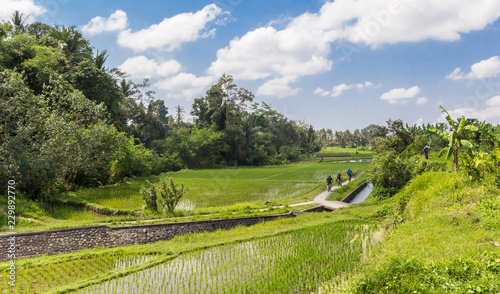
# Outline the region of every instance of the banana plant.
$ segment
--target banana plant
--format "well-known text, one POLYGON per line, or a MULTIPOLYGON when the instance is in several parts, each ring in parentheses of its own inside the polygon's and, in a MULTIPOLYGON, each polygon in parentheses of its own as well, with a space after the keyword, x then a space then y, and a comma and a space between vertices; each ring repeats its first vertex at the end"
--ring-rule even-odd
POLYGON ((457 171, 458 165, 458 152, 465 147, 466 148, 471 148, 474 146, 470 141, 463 139, 465 136, 465 131, 478 131, 477 127, 471 124, 467 124, 467 121, 463 115, 459 122, 455 122, 451 117, 449 113, 441 106, 442 112, 446 113, 446 119, 450 127, 450 131, 445 130, 441 131, 433 127, 428 127, 428 131, 432 132, 438 135, 444 139, 448 141, 448 146, 442 149, 438 156, 440 157, 446 152, 446 158, 449 159, 453 156, 453 165, 454 171, 457 171))

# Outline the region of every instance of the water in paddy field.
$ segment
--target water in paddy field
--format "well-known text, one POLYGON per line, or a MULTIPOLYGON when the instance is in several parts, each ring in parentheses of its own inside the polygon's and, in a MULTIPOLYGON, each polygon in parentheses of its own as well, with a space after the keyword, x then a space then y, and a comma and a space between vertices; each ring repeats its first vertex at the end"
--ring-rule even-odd
POLYGON ((231 244, 188 253, 143 270, 77 291, 82 294, 105 293, 143 293, 151 294, 176 293, 309 293, 327 282, 337 284, 354 272, 362 257, 371 253, 373 227, 343 222, 314 227, 282 235, 235 244, 231 244))
POLYGON ((372 161, 371 157, 370 159, 361 159, 345 160, 329 160, 329 162, 342 163, 349 163, 366 162, 370 162, 372 161))
POLYGON ((366 187, 361 190, 350 203, 350 204, 354 204, 364 202, 368 196, 369 196, 373 189, 373 185, 372 183, 368 183, 366 187))

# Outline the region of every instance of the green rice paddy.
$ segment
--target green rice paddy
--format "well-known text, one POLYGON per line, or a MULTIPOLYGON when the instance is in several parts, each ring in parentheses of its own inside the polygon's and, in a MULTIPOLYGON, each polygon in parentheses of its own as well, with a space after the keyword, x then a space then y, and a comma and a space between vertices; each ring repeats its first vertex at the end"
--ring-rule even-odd
POLYGON ((347 222, 343 221, 309 228, 282 235, 235 244, 231 244, 188 253, 154 267, 83 289, 76 293, 248 293, 310 293, 326 283, 334 288, 355 272, 360 261, 371 253, 373 227, 351 221, 347 222))
POLYGON ((274 202, 278 204, 287 204, 310 200, 320 192, 323 188, 326 177, 330 174, 335 174, 340 171, 344 174, 347 169, 351 168, 355 173, 367 168, 368 162, 342 163, 324 162, 326 163, 305 163, 279 166, 247 167, 195 170, 184 170, 155 177, 144 178, 127 181, 121 184, 90 189, 83 189, 77 192, 67 194, 72 198, 112 208, 121 209, 140 210, 143 204, 138 192, 141 186, 146 184, 146 180, 153 181, 158 179, 162 176, 174 177, 174 182, 181 182, 190 190, 184 196, 178 208, 189 210, 200 208, 234 205, 240 203, 255 203, 274 202))

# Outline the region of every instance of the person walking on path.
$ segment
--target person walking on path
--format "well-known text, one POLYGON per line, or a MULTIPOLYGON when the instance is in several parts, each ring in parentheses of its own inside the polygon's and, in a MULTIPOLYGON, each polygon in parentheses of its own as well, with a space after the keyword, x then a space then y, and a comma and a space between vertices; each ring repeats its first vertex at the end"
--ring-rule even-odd
POLYGON ((423 150, 423 153, 425 157, 425 159, 428 159, 428 155, 430 147, 427 145, 426 145, 423 150))
POLYGON ((338 186, 341 187, 342 185, 342 177, 340 171, 339 171, 337 175, 338 186))
POLYGON ((351 180, 352 176, 352 172, 349 168, 347 171, 347 172, 349 183, 351 180))
POLYGON ((331 190, 333 179, 331 176, 332 175, 329 175, 326 180, 327 182, 327 191, 330 192, 331 190))

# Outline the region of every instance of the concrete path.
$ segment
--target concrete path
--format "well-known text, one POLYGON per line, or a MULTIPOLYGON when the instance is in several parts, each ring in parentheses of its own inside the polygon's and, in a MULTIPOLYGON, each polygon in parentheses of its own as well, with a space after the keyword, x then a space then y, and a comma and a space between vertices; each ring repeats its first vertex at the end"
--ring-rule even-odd
MULTIPOLYGON (((289 207, 305 205, 310 204, 318 204, 334 209, 348 206, 350 204, 345 202, 337 201, 329 201, 325 199, 332 193, 325 190, 315 197, 313 201, 311 201, 299 203, 288 205, 289 207)), ((359 177, 359 176, 364 173, 361 173, 356 176, 351 179, 353 180, 359 177)), ((332 191, 340 187, 336 186, 333 186, 331 190, 332 191)), ((348 183, 348 180, 345 180, 342 184, 344 185, 348 183)))

